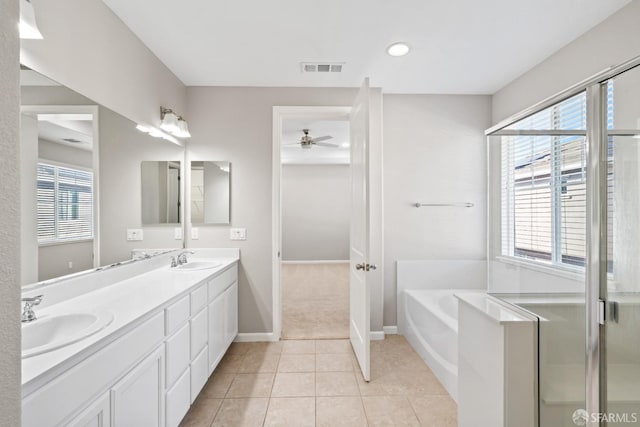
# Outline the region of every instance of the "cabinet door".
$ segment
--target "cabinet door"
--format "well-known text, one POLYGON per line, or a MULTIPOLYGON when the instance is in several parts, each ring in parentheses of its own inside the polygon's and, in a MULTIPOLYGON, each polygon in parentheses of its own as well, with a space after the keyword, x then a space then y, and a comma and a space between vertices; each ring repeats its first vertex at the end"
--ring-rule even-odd
POLYGON ((163 425, 164 393, 164 349, 161 347, 137 366, 111 389, 111 400, 112 406, 111 419, 113 427, 159 427, 163 425))
POLYGON ((77 417, 67 424, 70 427, 110 427, 110 400, 108 392, 107 394, 97 400, 93 403, 77 417))
POLYGON ((210 303, 208 307, 209 317, 209 329, 208 333, 209 349, 209 355, 208 359, 209 367, 209 374, 211 374, 223 356, 226 347, 225 320, 225 297, 223 293, 217 297, 214 301, 210 303))
POLYGON ((226 314, 225 325, 225 348, 234 340, 238 332, 238 286, 236 281, 225 293, 225 310, 226 314))

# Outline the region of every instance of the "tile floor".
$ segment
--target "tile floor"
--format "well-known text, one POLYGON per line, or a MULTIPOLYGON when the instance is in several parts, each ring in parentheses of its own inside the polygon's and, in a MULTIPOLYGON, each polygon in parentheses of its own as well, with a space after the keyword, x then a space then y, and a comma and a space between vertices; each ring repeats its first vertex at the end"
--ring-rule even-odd
POLYGON ((241 426, 332 426, 419 426, 442 427, 456 426, 456 405, 429 369, 402 336, 392 335, 381 341, 373 341, 371 347, 371 382, 366 383, 362 378, 348 340, 287 340, 274 343, 233 343, 182 423, 182 427, 241 426))
POLYGON ((282 264, 282 339, 312 339, 349 338, 349 265, 345 263, 337 264, 282 264))

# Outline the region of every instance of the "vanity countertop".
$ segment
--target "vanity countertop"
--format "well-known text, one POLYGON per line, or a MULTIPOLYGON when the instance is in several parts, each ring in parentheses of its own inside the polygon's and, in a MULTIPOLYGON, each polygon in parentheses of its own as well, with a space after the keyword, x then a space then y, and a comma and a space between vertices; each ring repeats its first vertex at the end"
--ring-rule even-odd
MULTIPOLYGON (((55 377, 131 330, 154 313, 187 294, 206 279, 218 275, 239 261, 239 256, 235 256, 211 259, 220 265, 211 269, 191 271, 187 270, 177 271, 167 265, 119 282, 36 311, 38 316, 57 315, 66 313, 87 312, 108 312, 113 314, 113 321, 105 328, 97 333, 79 341, 53 351, 22 359, 22 396, 25 397, 55 377)), ((196 255, 192 261, 203 260, 196 255)))

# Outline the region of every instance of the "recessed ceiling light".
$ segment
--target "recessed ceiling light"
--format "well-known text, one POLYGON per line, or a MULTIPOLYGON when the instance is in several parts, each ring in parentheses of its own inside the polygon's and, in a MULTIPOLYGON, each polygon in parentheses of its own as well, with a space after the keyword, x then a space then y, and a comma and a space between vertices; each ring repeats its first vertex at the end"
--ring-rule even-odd
POLYGON ((340 146, 343 148, 347 148, 350 147, 350 143, 348 142, 344 142, 346 143, 342 143, 340 146))
POLYGON ((389 46, 387 49, 388 54, 391 56, 397 57, 407 55, 410 49, 408 45, 408 44, 402 42, 398 42, 389 46))

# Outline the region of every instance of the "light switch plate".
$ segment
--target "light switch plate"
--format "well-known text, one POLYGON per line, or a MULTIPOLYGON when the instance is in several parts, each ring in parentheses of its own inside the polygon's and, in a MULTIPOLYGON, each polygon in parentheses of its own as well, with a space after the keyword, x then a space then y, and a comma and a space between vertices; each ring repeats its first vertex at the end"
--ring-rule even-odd
POLYGON ((174 228, 174 239, 177 240, 182 240, 183 238, 183 232, 182 228, 178 227, 179 228, 174 228))
POLYGON ((143 230, 141 229, 127 229, 127 241, 142 241, 143 239, 143 230))
POLYGON ((191 228, 191 239, 194 240, 198 240, 199 238, 199 229, 195 227, 191 228))
POLYGON ((246 228, 231 228, 230 231, 230 240, 246 240, 246 228))

